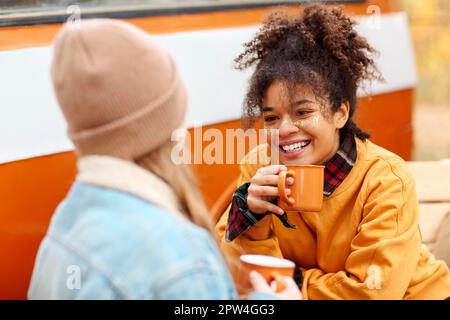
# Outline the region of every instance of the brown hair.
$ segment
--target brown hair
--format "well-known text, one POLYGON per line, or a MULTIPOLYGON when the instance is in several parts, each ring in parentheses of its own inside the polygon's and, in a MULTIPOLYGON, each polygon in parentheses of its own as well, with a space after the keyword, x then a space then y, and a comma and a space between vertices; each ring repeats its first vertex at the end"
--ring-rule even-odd
POLYGON ((256 64, 256 68, 251 78, 244 104, 244 116, 247 126, 253 124, 255 117, 261 114, 262 101, 266 90, 275 81, 283 81, 290 86, 303 85, 310 85, 315 95, 327 100, 334 114, 342 103, 348 102, 350 106, 349 118, 345 126, 341 129, 341 133, 352 133, 361 139, 366 139, 370 135, 357 127, 352 118, 357 105, 356 96, 357 89, 363 80, 382 79, 370 54, 376 52, 363 37, 359 36, 354 29, 355 21, 344 15, 341 7, 328 8, 324 5, 313 5, 305 8, 303 12, 291 13, 284 11, 275 11, 266 17, 260 30, 252 40, 244 45, 245 51, 235 59, 236 66, 240 71, 256 64))
MULTIPOLYGON (((214 229, 214 222, 211 215, 206 207, 198 187, 197 181, 191 167, 186 164, 176 164, 171 161, 171 153, 176 142, 167 142, 161 147, 155 150, 141 158, 135 160, 135 163, 156 175, 166 182, 171 188, 177 197, 180 204, 182 213, 192 222, 197 225, 206 229, 219 247, 221 241, 214 229)), ((248 293, 238 280, 238 274, 241 269, 239 259, 226 250, 221 250, 222 256, 233 277, 238 293, 244 295, 248 293)), ((242 255, 245 251, 238 246, 237 250, 242 255)))
MULTIPOLYGON (((135 160, 135 163, 158 176, 169 185, 177 197, 181 206, 182 213, 192 222, 197 225, 206 229, 213 238, 220 248, 220 240, 217 234, 214 230, 214 222, 211 215, 206 207, 198 187, 197 181, 191 167, 186 164, 175 164, 171 159, 171 154, 176 142, 166 142, 163 146, 140 158, 135 160)), ((238 281, 238 274, 241 269, 239 259, 223 249, 221 252, 225 262, 233 276, 238 294, 248 294, 238 281)), ((244 249, 238 248, 240 253, 244 253, 244 249)))
POLYGON ((198 188, 196 179, 190 167, 186 164, 175 164, 171 159, 171 152, 174 147, 175 142, 169 142, 136 161, 137 164, 152 172, 166 182, 174 192, 181 206, 182 213, 186 215, 190 221, 200 226, 205 228, 213 234, 213 225, 211 217, 205 205, 198 188))

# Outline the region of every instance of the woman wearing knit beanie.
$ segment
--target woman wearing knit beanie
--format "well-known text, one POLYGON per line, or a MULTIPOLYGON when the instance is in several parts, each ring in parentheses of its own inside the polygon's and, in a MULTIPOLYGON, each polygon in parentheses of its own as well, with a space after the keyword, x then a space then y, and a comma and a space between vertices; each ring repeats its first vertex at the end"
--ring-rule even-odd
MULTIPOLYGON (((186 92, 174 62, 166 52, 155 44, 145 32, 125 22, 106 19, 84 21, 80 24, 67 24, 55 40, 52 76, 56 96, 68 125, 68 135, 74 144, 79 158, 77 178, 65 200, 57 208, 38 253, 28 294, 30 299, 232 299, 238 296, 226 266, 208 230, 212 229, 208 214, 188 167, 174 164, 170 157, 173 144, 170 139, 173 131, 184 124, 186 109, 186 92)), ((279 297, 301 298, 293 280, 279 297)), ((274 298, 266 293, 253 293, 252 298, 274 298)))

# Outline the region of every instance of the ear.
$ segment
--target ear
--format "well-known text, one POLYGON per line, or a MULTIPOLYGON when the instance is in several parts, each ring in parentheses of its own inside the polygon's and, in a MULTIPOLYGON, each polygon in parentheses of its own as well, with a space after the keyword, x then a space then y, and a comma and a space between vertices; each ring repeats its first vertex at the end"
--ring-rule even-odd
POLYGON ((341 104, 338 109, 335 113, 333 117, 334 119, 334 123, 337 129, 340 129, 344 127, 347 122, 349 115, 350 106, 348 101, 342 103, 341 104))

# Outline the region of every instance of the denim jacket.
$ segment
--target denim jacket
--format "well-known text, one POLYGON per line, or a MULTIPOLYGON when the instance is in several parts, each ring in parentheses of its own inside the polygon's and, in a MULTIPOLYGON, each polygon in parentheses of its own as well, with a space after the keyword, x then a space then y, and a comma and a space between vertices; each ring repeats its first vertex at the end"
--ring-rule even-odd
MULTIPOLYGON (((177 199, 168 185, 151 173, 130 162, 106 156, 89 156, 81 158, 78 164, 79 172, 75 182, 65 200, 60 204, 51 220, 47 233, 39 248, 28 293, 29 299, 237 299, 237 294, 229 273, 215 243, 207 231, 191 223, 180 212, 177 199)), ((266 294, 254 293, 251 298, 256 299, 275 298, 266 294)))

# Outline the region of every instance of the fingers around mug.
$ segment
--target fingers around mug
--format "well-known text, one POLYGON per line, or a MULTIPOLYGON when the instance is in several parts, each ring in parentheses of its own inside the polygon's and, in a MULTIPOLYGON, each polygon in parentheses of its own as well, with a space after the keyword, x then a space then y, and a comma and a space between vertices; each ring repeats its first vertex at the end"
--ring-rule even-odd
POLYGON ((279 207, 269 202, 250 195, 247 199, 247 203, 248 207, 252 212, 257 213, 263 214, 267 212, 272 212, 276 214, 280 215, 284 214, 284 210, 279 207))
MULTIPOLYGON (((278 184, 279 179, 279 175, 266 175, 256 174, 256 175, 252 177, 251 182, 252 184, 261 185, 268 185, 277 186, 278 184)), ((294 179, 292 176, 288 176, 287 178, 286 176, 286 185, 291 185, 294 183, 294 179)))
POLYGON ((283 165, 269 165, 271 166, 262 167, 258 169, 257 173, 258 173, 262 175, 277 175, 279 172, 288 170, 287 169, 287 167, 283 165))
POLYGON ((277 292, 278 285, 276 280, 274 280, 270 283, 270 287, 274 293, 278 293, 277 292))
POLYGON ((285 288, 284 293, 287 293, 286 298, 296 300, 302 300, 304 299, 300 289, 295 281, 292 277, 289 277, 285 276, 284 278, 286 287, 285 288))
POLYGON ((279 176, 278 185, 278 193, 281 199, 285 201, 287 203, 292 204, 296 201, 292 198, 289 198, 287 195, 286 182, 286 178, 290 171, 282 171, 284 172, 280 172, 279 176))
MULTIPOLYGON (((253 185, 252 183, 248 189, 248 194, 257 197, 277 197, 279 192, 277 187, 267 186, 263 186, 253 185)), ((291 190, 287 189, 286 190, 287 194, 289 194, 291 190)))
MULTIPOLYGON (((273 186, 277 186, 279 177, 278 175, 268 175, 256 174, 251 180, 251 184, 260 185, 273 186)), ((292 181, 293 183, 293 178, 292 181)))
POLYGON ((286 285, 287 288, 295 288, 293 289, 297 288, 298 290, 298 285, 293 278, 288 276, 284 276, 284 278, 286 285))
POLYGON ((287 286, 286 287, 286 282, 285 277, 279 274, 275 274, 277 275, 274 275, 274 281, 276 284, 276 292, 281 292, 285 290, 287 286))
POLYGON ((270 286, 267 283, 264 277, 259 273, 255 271, 251 271, 249 275, 250 283, 252 284, 253 288, 255 291, 264 292, 270 292, 271 290, 270 286))

